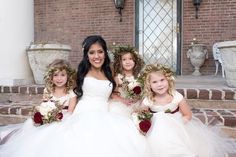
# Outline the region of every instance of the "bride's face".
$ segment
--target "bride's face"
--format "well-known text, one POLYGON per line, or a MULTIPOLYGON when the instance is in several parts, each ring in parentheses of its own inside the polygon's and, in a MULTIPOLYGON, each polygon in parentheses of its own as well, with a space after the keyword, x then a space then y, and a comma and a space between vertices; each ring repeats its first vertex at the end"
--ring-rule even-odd
POLYGON ((101 68, 104 62, 105 58, 105 53, 102 47, 99 43, 95 43, 92 45, 91 46, 88 52, 88 58, 92 68, 99 69, 101 68))

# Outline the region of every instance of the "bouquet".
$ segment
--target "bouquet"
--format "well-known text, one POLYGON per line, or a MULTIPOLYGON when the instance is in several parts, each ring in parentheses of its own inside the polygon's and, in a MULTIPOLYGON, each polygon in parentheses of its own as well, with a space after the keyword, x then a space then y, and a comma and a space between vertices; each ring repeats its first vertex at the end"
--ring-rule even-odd
POLYGON ((63 105, 60 105, 58 101, 49 100, 44 102, 42 102, 39 106, 35 106, 33 114, 34 113, 32 118, 36 126, 42 125, 44 124, 51 123, 55 121, 60 121, 63 117, 62 111, 63 107, 63 105))
POLYGON ((126 79, 124 76, 122 79, 122 90, 123 90, 126 97, 127 98, 135 100, 138 100, 142 98, 143 92, 143 86, 141 82, 137 79, 126 79))
POLYGON ((153 115, 153 113, 150 113, 152 112, 145 110, 141 110, 143 111, 133 113, 132 116, 134 121, 140 132, 144 135, 147 133, 151 126, 151 119, 153 115))

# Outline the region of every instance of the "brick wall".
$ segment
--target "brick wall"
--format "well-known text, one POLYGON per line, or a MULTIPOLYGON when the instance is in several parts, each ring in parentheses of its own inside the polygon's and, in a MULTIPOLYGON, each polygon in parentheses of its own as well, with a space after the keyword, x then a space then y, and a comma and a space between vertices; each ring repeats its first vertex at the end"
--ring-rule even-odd
POLYGON ((124 9, 122 12, 124 21, 120 22, 120 17, 117 9, 115 8, 113 0, 49 0, 51 1, 43 0, 35 0, 35 37, 35 41, 55 41, 71 45, 72 47, 72 52, 69 58, 73 65, 76 67, 80 60, 82 56, 81 51, 81 44, 85 37, 89 35, 95 34, 99 34, 103 36, 107 42, 108 45, 112 45, 113 42, 120 43, 125 43, 134 44, 134 33, 135 23, 134 8, 135 10, 134 0, 126 0, 124 9))
POLYGON ((200 7, 198 14, 198 19, 195 18, 195 9, 192 3, 192 0, 184 0, 183 7, 183 35, 182 64, 182 68, 183 74, 190 74, 192 71, 192 67, 190 62, 186 55, 187 50, 191 42, 194 37, 201 43, 207 46, 208 53, 209 58, 201 68, 201 72, 204 74, 214 74, 215 70, 215 66, 212 53, 212 46, 215 42, 231 40, 236 40, 236 0, 203 0, 200 7))
MULTIPOLYGON (((99 34, 103 36, 110 46, 113 42, 120 43, 134 44, 135 30, 135 0, 126 0, 124 10, 122 11, 123 17, 123 21, 119 22, 119 18, 118 10, 115 8, 113 0, 49 0, 51 1, 43 0, 35 0, 35 41, 56 41, 64 44, 68 44, 72 46, 72 52, 69 59, 75 67, 76 67, 81 58, 81 43, 86 36, 93 34, 99 34)), ((190 62, 186 55, 188 47, 194 37, 201 43, 206 45, 209 53, 209 58, 205 63, 201 69, 201 73, 210 75, 214 74, 215 68, 211 49, 214 42, 229 40, 236 40, 236 0, 203 0, 198 14, 199 18, 195 20, 195 9, 192 3, 192 0, 183 0, 183 22, 182 35, 183 39, 182 52, 182 74, 191 74, 193 70, 190 62)))

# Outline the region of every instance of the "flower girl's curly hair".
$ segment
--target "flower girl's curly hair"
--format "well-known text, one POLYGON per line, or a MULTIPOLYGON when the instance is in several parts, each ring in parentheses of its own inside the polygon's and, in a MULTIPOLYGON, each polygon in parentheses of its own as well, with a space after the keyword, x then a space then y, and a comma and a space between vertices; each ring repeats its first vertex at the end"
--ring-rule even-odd
POLYGON ((44 78, 45 82, 45 86, 44 93, 45 94, 49 95, 53 93, 55 89, 55 85, 53 83, 53 75, 58 72, 65 70, 67 74, 68 79, 67 80, 66 87, 66 91, 64 92, 69 93, 67 92, 75 87, 76 73, 77 72, 73 69, 68 61, 61 59, 57 59, 52 62, 52 63, 48 65, 46 74, 45 74, 44 78))
POLYGON ((170 68, 164 65, 158 64, 148 64, 150 65, 146 65, 141 75, 142 80, 143 78, 144 84, 144 94, 149 100, 154 101, 154 99, 155 93, 151 90, 150 81, 150 74, 155 73, 159 73, 164 75, 168 81, 169 86, 168 93, 171 95, 173 95, 173 91, 175 87, 175 77, 174 79, 175 74, 170 68))
POLYGON ((135 63, 134 70, 133 68, 133 73, 134 77, 137 77, 140 72, 142 69, 144 65, 144 61, 143 60, 136 50, 134 49, 136 48, 128 46, 122 45, 124 46, 118 46, 113 49, 114 60, 113 65, 114 74, 115 76, 120 73, 121 75, 123 70, 121 63, 123 54, 124 55, 130 53, 132 56, 133 60, 135 63))

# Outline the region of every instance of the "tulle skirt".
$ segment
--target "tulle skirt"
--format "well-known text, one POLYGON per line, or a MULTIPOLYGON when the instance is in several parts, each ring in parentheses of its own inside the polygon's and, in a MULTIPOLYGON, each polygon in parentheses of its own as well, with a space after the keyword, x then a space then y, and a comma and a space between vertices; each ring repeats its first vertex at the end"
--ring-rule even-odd
POLYGON ((23 125, 5 144, 0 146, 0 157, 68 157, 115 157, 151 157, 151 153, 145 137, 139 133, 133 122, 127 118, 114 114, 106 112, 95 112, 91 111, 72 115, 62 122, 57 122, 37 127, 34 126, 31 119, 27 120, 23 125))
POLYGON ((133 111, 133 105, 129 105, 129 106, 125 104, 120 102, 120 101, 111 100, 110 102, 109 100, 109 112, 115 113, 128 118, 131 118, 131 115, 133 111))
POLYGON ((155 113, 152 119, 152 126, 147 135, 147 139, 153 152, 155 157, 215 157, 224 157, 226 153, 235 151, 235 145, 234 141, 228 138, 220 132, 219 128, 214 127, 210 128, 205 125, 199 120, 195 118, 185 124, 182 118, 182 115, 178 112, 174 114, 168 114, 162 112, 158 113, 155 113))

